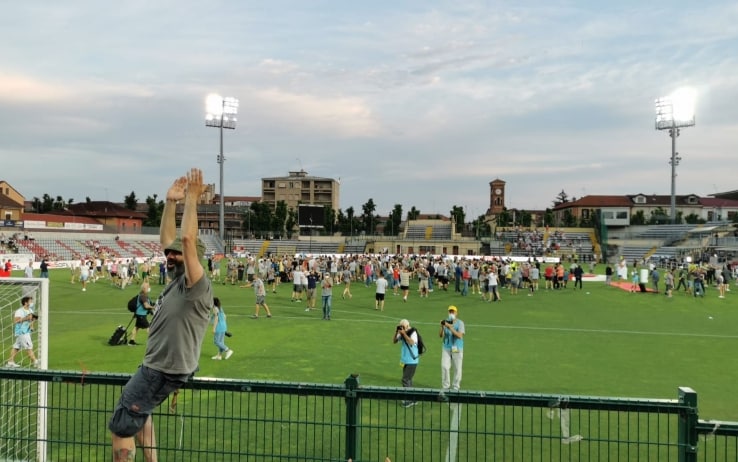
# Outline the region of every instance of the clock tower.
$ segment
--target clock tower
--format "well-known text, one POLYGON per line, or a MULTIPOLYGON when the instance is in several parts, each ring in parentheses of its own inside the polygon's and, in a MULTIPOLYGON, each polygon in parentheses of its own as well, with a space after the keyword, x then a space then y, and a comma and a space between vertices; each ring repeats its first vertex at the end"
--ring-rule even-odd
POLYGON ((496 215, 500 214, 503 210, 505 206, 505 186, 506 182, 500 179, 495 179, 489 183, 490 185, 490 206, 487 214, 496 215))

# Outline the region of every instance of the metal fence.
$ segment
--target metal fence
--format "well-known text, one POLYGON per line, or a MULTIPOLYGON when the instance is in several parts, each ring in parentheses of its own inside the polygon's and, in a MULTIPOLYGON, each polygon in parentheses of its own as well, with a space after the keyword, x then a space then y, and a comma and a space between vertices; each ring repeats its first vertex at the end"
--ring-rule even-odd
MULTIPOLYGON (((330 385, 195 378, 176 397, 162 404, 154 416, 159 461, 347 461, 377 462, 390 461, 733 461, 738 460, 738 423, 698 420, 696 392, 680 387, 677 399, 634 399, 464 391, 440 394, 438 390, 361 386, 357 377, 349 376, 342 385, 330 385), (418 403, 405 407, 402 402, 418 403)), ((128 375, 72 372, 0 369, 0 391, 3 397, 0 407, 0 461, 103 461, 112 459, 107 422, 128 375), (35 397, 13 395, 20 383, 35 382, 46 392, 35 397)), ((137 460, 144 460, 143 451, 139 451, 137 460)))

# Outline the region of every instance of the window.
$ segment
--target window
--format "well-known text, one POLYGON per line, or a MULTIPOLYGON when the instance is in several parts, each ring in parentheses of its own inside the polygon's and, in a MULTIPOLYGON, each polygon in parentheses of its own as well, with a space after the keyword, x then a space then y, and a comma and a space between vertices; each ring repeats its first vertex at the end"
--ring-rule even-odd
POLYGON ((634 202, 638 204, 645 204, 646 202, 646 198, 643 196, 637 196, 634 198, 634 202))

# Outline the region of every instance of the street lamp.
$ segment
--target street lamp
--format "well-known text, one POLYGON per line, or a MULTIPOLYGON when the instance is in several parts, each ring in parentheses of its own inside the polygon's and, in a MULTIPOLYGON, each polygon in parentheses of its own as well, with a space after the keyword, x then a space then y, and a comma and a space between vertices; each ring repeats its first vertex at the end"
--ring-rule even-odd
POLYGON ((656 130, 668 130, 672 141, 672 147, 670 163, 671 167, 671 197, 670 208, 671 222, 676 224, 676 167, 679 163, 681 159, 676 151, 676 139, 680 133, 680 128, 690 127, 695 125, 695 104, 696 94, 694 90, 690 88, 680 88, 668 96, 656 99, 655 104, 656 113, 655 126, 656 130))
POLYGON ((217 161, 220 167, 219 220, 219 236, 222 242, 224 242, 224 193, 223 189, 224 165, 223 142, 223 129, 235 129, 237 120, 236 116, 238 111, 239 101, 233 97, 222 97, 216 94, 210 94, 206 100, 206 108, 205 125, 209 127, 215 127, 219 128, 220 134, 220 144, 219 155, 217 161))

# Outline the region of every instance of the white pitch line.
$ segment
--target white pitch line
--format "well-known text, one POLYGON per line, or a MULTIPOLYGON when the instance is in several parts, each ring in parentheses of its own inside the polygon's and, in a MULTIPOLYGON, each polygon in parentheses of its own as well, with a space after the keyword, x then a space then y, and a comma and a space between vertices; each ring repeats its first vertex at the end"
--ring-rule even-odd
MULTIPOLYGON (((633 330, 593 329, 566 327, 557 327, 498 325, 476 324, 464 323, 469 327, 487 329, 544 331, 603 334, 664 336, 700 338, 733 339, 738 339, 738 335, 678 332, 639 331, 633 330)), ((373 323, 388 323, 397 322, 402 315, 393 316, 379 312, 370 318, 334 318, 330 322, 373 323)), ((54 316, 65 315, 98 315, 109 316, 113 310, 101 309, 99 310, 73 311, 67 311, 53 312, 54 316)), ((276 313, 273 319, 284 319, 308 321, 323 321, 316 316, 321 313, 320 309, 315 309, 316 317, 299 316, 292 314, 276 313)), ((332 310, 332 313, 342 313, 352 315, 367 315, 370 313, 359 313, 354 310, 332 310)), ((230 310, 229 317, 249 317, 252 313, 234 313, 230 310)), ((414 321, 413 324, 419 326, 436 326, 436 323, 414 321)), ((121 310, 116 308, 114 312, 121 314, 121 310)), ((375 311, 372 309, 363 309, 367 311, 375 311)))

